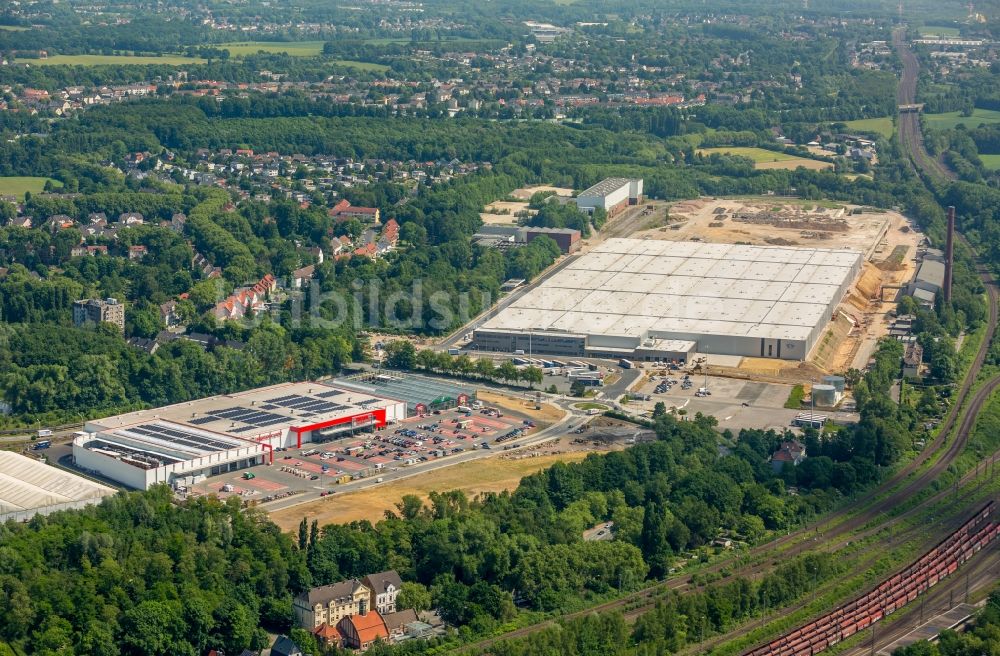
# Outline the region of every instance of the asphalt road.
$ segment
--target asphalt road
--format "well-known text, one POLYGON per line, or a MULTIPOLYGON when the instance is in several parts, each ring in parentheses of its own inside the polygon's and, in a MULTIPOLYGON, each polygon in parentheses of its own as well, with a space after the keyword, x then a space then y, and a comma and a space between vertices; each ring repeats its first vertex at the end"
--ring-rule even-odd
POLYGON ((444 350, 455 347, 467 333, 472 332, 474 328, 491 319, 525 293, 529 291, 564 269, 579 256, 571 255, 562 259, 540 275, 532 282, 521 287, 508 294, 490 308, 482 312, 432 348, 439 350, 444 350))
MULTIPOLYGON (((580 255, 576 254, 564 257, 530 283, 510 293, 489 309, 484 311, 432 348, 439 350, 453 348, 460 342, 465 334, 472 332, 475 327, 492 318, 526 292, 534 288, 564 269, 580 255)), ((643 205, 630 207, 607 223, 602 230, 587 241, 585 251, 611 237, 627 237, 640 228, 650 220, 650 216, 643 213, 647 207, 643 205)))
MULTIPOLYGON (((526 437, 505 443, 501 446, 490 443, 490 449, 470 449, 458 454, 416 465, 401 467, 394 471, 388 470, 378 476, 361 479, 336 486, 336 495, 367 489, 390 482, 423 475, 441 469, 505 453, 503 446, 518 447, 530 446, 566 434, 581 424, 581 414, 577 411, 566 412, 562 419, 543 429, 526 437)), ((292 507, 304 503, 313 501, 319 497, 319 492, 300 494, 259 506, 269 512, 292 507)))

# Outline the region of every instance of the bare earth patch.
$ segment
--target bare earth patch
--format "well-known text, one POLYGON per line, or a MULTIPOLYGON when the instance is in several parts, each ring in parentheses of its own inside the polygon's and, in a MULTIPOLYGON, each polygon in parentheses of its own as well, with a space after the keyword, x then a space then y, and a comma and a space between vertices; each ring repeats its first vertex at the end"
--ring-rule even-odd
POLYGON ((556 462, 575 462, 586 458, 586 450, 514 460, 492 457, 444 468, 398 481, 392 481, 374 488, 334 495, 275 512, 269 517, 285 531, 295 530, 304 516, 310 523, 315 519, 322 525, 363 520, 375 522, 383 518, 386 510, 393 510, 403 495, 414 494, 426 500, 431 491, 463 490, 471 497, 482 492, 496 492, 515 489, 522 478, 550 466, 556 462))

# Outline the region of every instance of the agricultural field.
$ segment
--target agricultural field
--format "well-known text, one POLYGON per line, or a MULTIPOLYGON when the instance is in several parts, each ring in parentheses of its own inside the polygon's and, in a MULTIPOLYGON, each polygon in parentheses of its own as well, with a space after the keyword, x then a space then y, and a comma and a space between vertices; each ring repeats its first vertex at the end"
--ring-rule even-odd
POLYGON ((1000 123, 1000 111, 980 109, 976 108, 971 117, 962 116, 960 112, 953 112, 938 114, 924 114, 923 118, 929 128, 941 130, 952 129, 961 124, 972 129, 984 123, 1000 123))
POLYGON ((845 122, 849 130, 853 132, 865 132, 876 133, 888 139, 892 136, 894 129, 893 120, 889 117, 883 117, 884 118, 864 119, 855 120, 845 122))
POLYGON ((1000 154, 988 154, 984 155, 979 155, 980 160, 981 160, 986 168, 990 170, 1000 170, 1000 154))
POLYGON ((182 65, 196 63, 203 63, 207 60, 199 58, 188 57, 181 55, 147 56, 113 55, 54 55, 44 59, 16 59, 16 63, 24 63, 39 66, 54 66, 59 65, 82 66, 120 65, 182 65))
MULTIPOLYGON (((34 194, 41 193, 44 189, 44 185, 49 178, 41 177, 26 177, 15 176, 11 177, 0 177, 0 195, 22 197, 26 191, 34 194)), ((57 186, 62 186, 58 181, 53 180, 53 184, 57 186)))
POLYGON ((708 156, 714 153, 720 153, 734 155, 748 158, 754 161, 756 169, 786 169, 793 170, 801 166, 808 169, 820 170, 834 167, 832 163, 818 161, 787 154, 786 153, 751 147, 718 147, 699 149, 695 152, 708 156))
POLYGON ((30 28, 22 26, 0 25, 0 30, 13 31, 26 31, 30 29, 30 28))

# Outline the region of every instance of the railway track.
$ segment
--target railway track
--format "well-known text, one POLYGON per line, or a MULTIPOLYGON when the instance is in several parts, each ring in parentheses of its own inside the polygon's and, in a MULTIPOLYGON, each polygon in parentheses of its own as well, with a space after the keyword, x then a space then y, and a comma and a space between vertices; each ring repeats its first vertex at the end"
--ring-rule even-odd
POLYGON ((1000 548, 995 540, 989 548, 984 550, 960 572, 958 576, 948 578, 945 583, 935 587, 920 601, 923 606, 918 614, 915 609, 909 609, 905 615, 888 627, 872 628, 872 640, 843 651, 842 656, 867 656, 874 651, 879 653, 938 613, 950 609, 953 603, 994 584, 1000 574, 1000 548))
POLYGON ((990 546, 1000 531, 1000 526, 993 517, 994 503, 991 501, 953 533, 902 571, 883 581, 878 587, 811 622, 754 650, 747 652, 747 656, 813 656, 865 629, 914 601, 940 581, 955 575, 959 567, 984 548, 990 546))
MULTIPOLYGON (((969 399, 996 332, 1000 303, 993 275, 985 266, 976 268, 988 294, 989 310, 986 332, 945 420, 940 425, 937 435, 929 447, 872 493, 872 502, 861 508, 846 508, 832 513, 817 525, 806 527, 752 549, 749 555, 759 557, 781 549, 782 557, 787 558, 812 549, 815 545, 810 538, 821 531, 824 541, 834 540, 862 529, 871 522, 886 518, 875 529, 892 523, 889 513, 902 503, 932 484, 964 450, 978 415, 992 393, 1000 387, 1000 376, 990 379, 969 399), (936 456, 936 460, 925 468, 925 464, 936 456), (948 440, 954 429, 954 439, 948 440)), ((934 179, 954 180, 955 176, 939 161, 929 156, 924 147, 917 113, 904 111, 899 116, 901 143, 915 169, 934 179)), ((623 610, 628 618, 637 617, 654 607, 659 592, 665 589, 681 589, 691 584, 691 575, 657 583, 624 597, 561 617, 567 619, 594 613, 623 610)), ((896 31, 893 38, 905 65, 897 96, 900 105, 913 103, 920 63, 905 44, 903 31, 896 31)), ((548 620, 463 648, 473 650, 485 648, 497 641, 524 637, 553 624, 554 620, 548 620)), ((740 569, 722 580, 756 575, 771 567, 768 562, 740 569)), ((705 573, 714 573, 734 565, 730 560, 705 569, 705 573)), ((922 501, 906 512, 914 512, 940 495, 922 501)), ((968 242, 959 234, 960 239, 968 246, 968 242)))
MULTIPOLYGON (((934 544, 935 540, 928 538, 927 534, 938 535, 943 532, 951 533, 959 529, 969 514, 964 510, 966 503, 956 503, 964 500, 968 503, 975 497, 981 500, 983 495, 964 495, 939 515, 935 512, 934 520, 928 524, 915 524, 894 534, 890 531, 889 537, 872 542, 856 554, 857 560, 850 560, 851 571, 868 571, 893 550, 915 540, 920 541, 922 549, 926 549, 934 544)), ((748 622, 729 631, 688 647, 680 652, 680 656, 691 656, 712 651, 715 647, 742 638, 765 625, 776 617, 782 617, 802 611, 811 605, 812 599, 804 597, 787 606, 774 609, 774 613, 770 617, 748 622)), ((840 582, 836 580, 826 582, 814 590, 812 594, 826 594, 840 582)), ((887 525, 882 525, 861 536, 856 536, 855 543, 881 532, 887 525)), ((835 551, 844 545, 826 545, 819 548, 825 551, 835 551)), ((626 620, 630 618, 630 613, 625 613, 626 620)))
MULTIPOLYGON (((989 298, 989 316, 986 335, 963 383, 960 394, 940 430, 931 449, 925 450, 928 456, 914 462, 918 467, 943 446, 946 448, 939 459, 902 488, 893 492, 881 502, 871 507, 896 505, 922 489, 938 477, 964 449, 980 411, 990 397, 1000 386, 1000 376, 994 376, 977 389, 963 414, 961 410, 972 388, 975 384, 996 329, 998 309, 997 289, 993 275, 985 266, 977 265, 977 273, 983 282, 989 298), (952 441, 946 442, 949 433, 961 412, 961 419, 952 441)), ((910 110, 899 114, 898 125, 901 143, 912 169, 930 181, 947 183, 957 178, 940 160, 930 156, 925 149, 918 114, 910 110)), ((914 103, 920 63, 904 41, 905 31, 901 29, 894 32, 893 40, 904 66, 897 96, 898 105, 909 105, 914 103)), ((972 250, 966 239, 959 234, 959 238, 972 250)), ((791 653, 813 653, 811 646, 809 650, 791 653)), ((924 506, 929 500, 925 500, 916 507, 924 506)))

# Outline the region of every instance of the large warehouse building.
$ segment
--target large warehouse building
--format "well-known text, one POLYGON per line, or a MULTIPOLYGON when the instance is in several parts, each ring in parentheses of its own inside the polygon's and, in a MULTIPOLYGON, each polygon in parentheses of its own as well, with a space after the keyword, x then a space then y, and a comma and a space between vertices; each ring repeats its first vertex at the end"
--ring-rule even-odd
POLYGON ((273 461, 273 448, 297 446, 310 442, 324 442, 379 428, 406 417, 406 403, 397 400, 323 383, 309 382, 278 385, 235 394, 218 396, 91 421, 85 425, 84 434, 73 441, 73 453, 76 465, 136 489, 145 489, 157 483, 192 485, 205 477, 273 461))
POLYGON ((102 498, 115 494, 117 490, 31 458, 12 452, 0 451, 0 523, 9 520, 26 521, 38 514, 48 514, 56 511, 79 508, 99 502, 102 498))
POLYGON ((642 200, 643 188, 643 179, 615 178, 607 178, 579 194, 576 199, 576 204, 580 210, 591 214, 598 208, 605 210, 610 217, 626 206, 639 204, 642 200))
POLYGON ((521 297, 474 331, 474 346, 477 350, 551 354, 555 355, 632 358, 645 361, 686 360, 693 352, 804 361, 862 268, 862 254, 858 251, 622 239, 610 239, 521 297))

